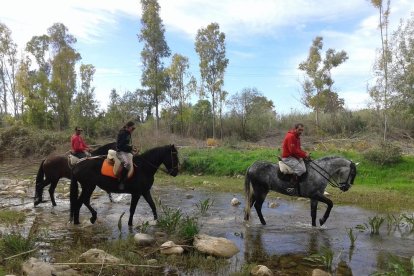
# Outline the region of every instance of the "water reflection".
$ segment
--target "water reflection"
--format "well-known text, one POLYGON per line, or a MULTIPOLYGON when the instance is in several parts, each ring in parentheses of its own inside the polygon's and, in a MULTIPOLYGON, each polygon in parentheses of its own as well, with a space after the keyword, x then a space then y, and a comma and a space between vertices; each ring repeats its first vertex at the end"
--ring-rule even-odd
MULTIPOLYGON (((335 252, 336 249, 332 246, 331 242, 333 239, 329 233, 323 229, 297 229, 293 233, 287 234, 281 229, 275 236, 275 233, 268 233, 267 227, 257 226, 245 227, 244 240, 244 258, 247 263, 255 263, 265 265, 275 272, 280 273, 286 273, 294 275, 310 275, 315 268, 327 270, 323 263, 319 262, 311 262, 306 258, 314 254, 319 254, 323 257, 322 252, 325 250, 332 251, 336 259, 342 252, 335 252)), ((333 268, 341 271, 342 275, 352 275, 352 270, 346 261, 338 258, 338 263, 334 263, 333 268)))

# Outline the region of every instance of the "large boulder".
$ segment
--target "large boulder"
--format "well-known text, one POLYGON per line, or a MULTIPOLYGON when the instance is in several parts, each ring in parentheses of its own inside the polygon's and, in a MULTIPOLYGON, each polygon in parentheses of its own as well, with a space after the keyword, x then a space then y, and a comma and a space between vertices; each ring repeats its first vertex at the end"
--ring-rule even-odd
POLYGON ((254 276, 273 276, 273 274, 271 270, 267 267, 263 265, 255 265, 257 266, 253 267, 250 273, 254 276))
POLYGON ((195 235, 193 246, 199 251, 213 256, 229 258, 233 256, 239 252, 238 248, 233 242, 229 240, 224 238, 214 237, 203 234, 195 235))
POLYGON ((105 264, 109 263, 114 264, 121 263, 120 259, 115 257, 104 251, 99 249, 93 248, 81 254, 79 258, 80 262, 93 263, 105 263, 105 264))
POLYGON ((24 275, 33 276, 40 276, 38 275, 47 276, 80 276, 80 274, 75 270, 71 268, 67 265, 55 265, 48 263, 42 261, 32 257, 28 260, 22 264, 22 270, 24 275))
POLYGON ((155 238, 151 235, 143 233, 137 233, 136 235, 135 233, 134 239, 137 244, 141 246, 149 246, 155 243, 155 238))
POLYGON ((181 254, 185 251, 184 250, 181 246, 176 245, 173 241, 167 241, 160 246, 160 250, 161 254, 171 255, 176 254, 181 254))

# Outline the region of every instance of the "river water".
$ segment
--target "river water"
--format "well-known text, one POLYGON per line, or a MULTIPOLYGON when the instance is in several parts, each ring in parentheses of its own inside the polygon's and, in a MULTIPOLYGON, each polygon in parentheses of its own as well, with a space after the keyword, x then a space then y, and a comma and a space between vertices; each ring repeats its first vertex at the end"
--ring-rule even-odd
MULTIPOLYGON (((334 206, 329 219, 323 227, 310 227, 310 201, 291 199, 267 199, 263 207, 263 214, 267 222, 266 226, 261 225, 253 208, 250 223, 243 222, 244 199, 242 194, 214 193, 204 190, 185 190, 172 186, 158 186, 156 179, 152 192, 154 199, 159 198, 163 204, 171 208, 179 208, 188 214, 196 212, 196 205, 207 199, 213 200, 213 204, 201 220, 201 232, 213 236, 224 237, 233 241, 241 251, 231 259, 223 274, 240 271, 242 265, 247 262, 265 265, 275 272, 284 275, 311 275, 313 267, 308 256, 328 250, 333 252, 333 268, 335 275, 368 275, 386 269, 391 258, 395 257, 406 264, 414 254, 414 232, 411 224, 401 223, 388 228, 385 220, 378 235, 371 235, 369 227, 369 219, 378 216, 385 217, 390 214, 375 213, 353 206, 334 206), (348 232, 351 227, 357 238, 352 249, 348 232), (236 196, 242 204, 234 207, 229 203, 236 196), (277 204, 276 209, 269 206, 273 202, 277 204)), ((101 240, 122 238, 139 231, 134 228, 130 230, 127 226, 130 195, 114 195, 115 202, 111 204, 104 192, 97 193, 91 204, 98 211, 98 219, 95 225, 84 223, 80 227, 67 224, 69 207, 69 199, 62 195, 68 191, 68 184, 61 192, 56 194, 58 206, 52 207, 50 201, 33 208, 32 198, 33 192, 30 188, 27 196, 22 198, 6 198, 0 200, 3 207, 12 206, 29 214, 27 225, 22 231, 28 231, 34 220, 49 233, 49 239, 60 240, 64 246, 60 248, 53 248, 47 243, 43 244, 39 254, 47 261, 54 261, 49 257, 60 250, 69 249, 71 244, 80 242, 88 244, 101 240), (121 231, 118 228, 118 219, 125 211, 121 231)), ((16 163, 0 164, 0 177, 14 177, 31 179, 27 184, 34 186, 33 178, 40 160, 33 160, 16 168, 16 163)), ((146 202, 142 198, 138 204, 134 219, 134 225, 140 225, 146 221, 152 221, 152 213, 146 202)), ((88 221, 90 214, 86 208, 82 207, 80 217, 81 221, 88 221)), ((322 216, 326 207, 321 203, 318 209, 318 219, 322 216)), ((408 217, 413 217, 414 213, 405 213, 408 217)), ((45 199, 49 198, 45 189, 45 199)), ((392 214, 397 217, 401 214, 392 214)))

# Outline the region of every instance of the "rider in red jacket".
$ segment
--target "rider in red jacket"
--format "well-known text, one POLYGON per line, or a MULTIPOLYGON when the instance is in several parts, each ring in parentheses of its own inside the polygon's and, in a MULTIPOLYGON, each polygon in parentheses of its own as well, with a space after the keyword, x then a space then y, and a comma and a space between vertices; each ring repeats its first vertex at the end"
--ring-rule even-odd
POLYGON ((88 154, 89 148, 82 138, 81 133, 83 130, 82 128, 78 127, 76 127, 75 130, 75 134, 72 135, 71 140, 72 154, 77 157, 79 158, 83 158, 87 156, 88 154))
POLYGON ((292 169, 294 173, 292 179, 292 184, 297 184, 299 176, 306 172, 306 168, 305 164, 303 160, 309 158, 309 154, 301 149, 301 144, 300 137, 304 130, 304 125, 301 123, 299 123, 294 126, 294 129, 290 130, 286 135, 283 141, 282 148, 282 161, 292 169))

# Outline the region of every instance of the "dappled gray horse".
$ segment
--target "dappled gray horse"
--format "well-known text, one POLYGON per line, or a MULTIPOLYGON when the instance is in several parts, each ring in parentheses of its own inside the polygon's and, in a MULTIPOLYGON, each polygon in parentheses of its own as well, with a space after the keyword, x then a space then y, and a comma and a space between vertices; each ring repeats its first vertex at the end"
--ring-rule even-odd
POLYGON ((288 178, 282 176, 279 169, 279 165, 264 161, 257 161, 250 166, 247 170, 245 178, 245 192, 246 200, 245 215, 244 219, 249 221, 250 215, 250 208, 254 205, 260 220, 264 226, 266 223, 263 217, 261 209, 264 201, 269 191, 272 190, 286 195, 310 198, 311 208, 312 226, 316 226, 316 219, 318 202, 322 202, 328 205, 323 217, 319 221, 322 226, 328 218, 333 205, 332 201, 323 194, 328 183, 346 192, 352 185, 356 175, 356 164, 351 161, 341 157, 324 157, 319 159, 307 162, 307 172, 301 179, 298 187, 293 187, 288 178), (252 188, 253 193, 251 193, 250 184, 252 188))

